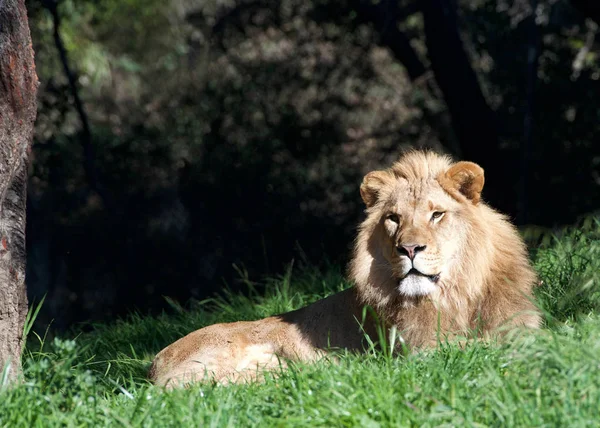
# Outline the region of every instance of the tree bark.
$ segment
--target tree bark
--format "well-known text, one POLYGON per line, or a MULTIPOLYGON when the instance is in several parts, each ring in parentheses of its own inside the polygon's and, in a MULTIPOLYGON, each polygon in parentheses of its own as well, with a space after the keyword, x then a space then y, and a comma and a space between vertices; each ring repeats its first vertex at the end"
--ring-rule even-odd
POLYGON ((36 98, 38 83, 33 57, 33 51, 24 0, 0 0, 0 370, 8 376, 4 379, 11 381, 16 379, 21 370, 20 360, 23 337, 23 328, 27 311, 27 302, 25 280, 25 247, 26 193, 28 157, 36 114, 36 98))

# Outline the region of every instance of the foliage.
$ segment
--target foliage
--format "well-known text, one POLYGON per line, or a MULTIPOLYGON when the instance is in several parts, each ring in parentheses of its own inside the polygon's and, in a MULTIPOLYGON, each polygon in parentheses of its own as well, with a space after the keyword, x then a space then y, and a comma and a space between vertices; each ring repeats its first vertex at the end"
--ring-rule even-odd
POLYGON ((325 361, 309 366, 298 365, 263 383, 225 387, 198 384, 190 389, 165 392, 148 384, 143 377, 152 355, 166 344, 189 331, 213 322, 256 318, 302 306, 320 297, 347 287, 339 270, 332 266, 323 273, 309 267, 289 269, 285 275, 272 279, 269 287, 259 291, 259 285, 246 280, 250 297, 233 293, 196 303, 188 310, 174 304, 171 313, 155 318, 134 315, 110 325, 96 325, 93 332, 80 334, 73 340, 56 340, 41 348, 30 338, 25 364, 25 383, 0 392, 0 424, 4 426, 112 425, 159 426, 201 425, 206 426, 295 426, 336 425, 351 426, 528 425, 586 426, 595 424, 600 393, 597 356, 600 352, 600 283, 597 276, 600 265, 598 238, 600 223, 591 218, 578 227, 560 231, 536 252, 535 261, 543 281, 538 290, 538 297, 549 321, 549 328, 520 335, 505 343, 469 342, 462 347, 452 343, 441 343, 437 349, 397 359, 375 349, 362 355, 342 355, 338 364, 325 361), (577 299, 564 297, 577 294, 577 299))
MULTIPOLYGON (((39 319, 66 330, 75 321, 108 319, 136 307, 155 314, 165 307, 163 294, 177 301, 205 298, 226 283, 233 289, 242 289, 230 265, 243 265, 254 279, 277 272, 302 252, 315 265, 323 260, 344 264, 363 207, 357 189, 365 172, 391 164, 405 147, 431 147, 460 155, 446 103, 429 68, 429 54, 419 2, 346 0, 174 1, 59 1, 60 31, 90 124, 93 156, 84 154, 86 140, 53 40, 53 21, 40 0, 27 2, 40 82, 40 102, 29 187, 28 228, 28 284, 30 296, 49 295, 39 319), (403 60, 386 42, 386 31, 399 30, 425 72, 415 79, 403 60), (393 6, 399 17, 396 27, 385 11, 393 6)), ((482 145, 498 152, 499 173, 487 175, 484 196, 494 205, 499 193, 487 193, 495 185, 506 199, 520 202, 513 216, 527 214, 528 222, 548 226, 571 223, 580 215, 597 210, 598 203, 597 100, 599 70, 593 22, 576 13, 567 0, 542 0, 534 12, 526 1, 463 0, 458 2, 461 34, 479 82, 498 123, 499 142, 481 141, 482 145), (536 48, 538 61, 533 100, 527 97, 533 86, 526 80, 529 48, 536 48), (528 159, 524 117, 530 109, 534 114, 528 159)))
POLYGON ((552 245, 537 250, 536 267, 540 274, 541 284, 538 290, 538 297, 541 301, 544 308, 551 316, 550 321, 554 323, 573 322, 586 317, 591 313, 600 312, 600 272, 599 268, 600 252, 600 223, 598 219, 590 217, 581 222, 578 226, 564 229, 560 235, 553 237, 552 245))
POLYGON ((532 138, 528 165, 505 165, 506 169, 517 168, 520 176, 530 172, 531 186, 525 209, 529 211, 529 222, 533 224, 571 222, 583 213, 597 210, 596 189, 600 158, 593 147, 598 127, 594 125, 600 107, 593 94, 600 90, 600 63, 597 56, 597 24, 590 19, 583 19, 568 1, 543 0, 538 2, 534 11, 527 1, 466 0, 461 2, 473 60, 499 122, 503 145, 514 152, 524 149, 524 118, 529 108, 533 110, 532 138), (527 66, 532 54, 536 56, 535 83, 527 82, 527 66), (544 208, 549 200, 561 200, 549 212, 544 208), (533 90, 533 99, 528 98, 528 90, 533 90), (532 26, 531 15, 536 22, 532 26), (596 185, 585 185, 593 181, 596 185))

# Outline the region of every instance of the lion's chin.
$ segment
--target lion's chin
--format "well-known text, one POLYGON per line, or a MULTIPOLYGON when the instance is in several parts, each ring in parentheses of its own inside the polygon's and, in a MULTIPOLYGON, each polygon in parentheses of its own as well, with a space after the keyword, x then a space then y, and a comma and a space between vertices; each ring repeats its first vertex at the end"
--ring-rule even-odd
POLYGON ((412 297, 427 295, 434 292, 436 290, 436 286, 434 281, 428 277, 422 275, 414 274, 409 274, 402 279, 401 279, 398 285, 398 290, 402 295, 412 297))

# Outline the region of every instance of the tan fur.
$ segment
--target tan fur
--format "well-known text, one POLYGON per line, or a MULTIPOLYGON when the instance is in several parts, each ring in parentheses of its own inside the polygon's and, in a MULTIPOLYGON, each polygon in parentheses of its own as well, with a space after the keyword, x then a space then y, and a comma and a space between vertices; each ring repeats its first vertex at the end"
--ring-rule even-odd
POLYGON ((296 311, 256 321, 214 325, 193 332, 162 350, 155 359, 148 375, 154 383, 171 387, 199 380, 212 380, 223 383, 256 379, 264 371, 286 366, 287 361, 310 361, 319 358, 328 350, 339 348, 360 351, 365 347, 365 333, 375 338, 373 322, 360 326, 363 305, 371 305, 388 327, 394 326, 401 335, 404 343, 415 349, 436 344, 438 340, 475 331, 482 337, 516 326, 539 327, 540 316, 532 300, 532 288, 536 281, 536 276, 529 263, 524 242, 506 218, 480 201, 484 180, 483 168, 470 162, 453 163, 449 158, 432 153, 415 151, 406 154, 388 170, 371 172, 364 178, 360 191, 367 208, 367 217, 360 226, 349 271, 354 287, 296 311))

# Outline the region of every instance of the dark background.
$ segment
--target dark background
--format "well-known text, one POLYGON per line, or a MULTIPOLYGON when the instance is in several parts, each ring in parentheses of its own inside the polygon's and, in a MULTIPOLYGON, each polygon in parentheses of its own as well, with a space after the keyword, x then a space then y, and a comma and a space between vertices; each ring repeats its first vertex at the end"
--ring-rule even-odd
POLYGON ((31 299, 47 295, 39 321, 64 330, 79 321, 100 321, 132 311, 155 313, 167 307, 165 295, 182 302, 211 295, 226 285, 239 289, 241 276, 254 280, 281 273, 292 259, 310 264, 346 263, 355 229, 363 211, 358 188, 365 172, 390 165, 406 147, 427 147, 482 164, 486 171, 485 199, 523 225, 552 227, 575 222, 581 216, 599 209, 600 151, 596 143, 600 128, 600 71, 597 0, 397 0, 362 1, 340 0, 174 0, 32 0, 27 2, 40 84, 39 105, 28 192, 28 290, 31 299))

